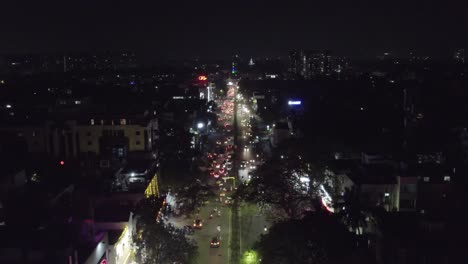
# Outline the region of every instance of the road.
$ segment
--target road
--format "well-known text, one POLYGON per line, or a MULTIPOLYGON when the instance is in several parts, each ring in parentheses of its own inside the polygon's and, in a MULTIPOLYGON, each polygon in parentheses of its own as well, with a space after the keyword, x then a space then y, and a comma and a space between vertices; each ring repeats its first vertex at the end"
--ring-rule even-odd
MULTIPOLYGON (((255 114, 251 105, 248 104, 249 100, 241 94, 239 94, 237 102, 237 111, 236 113, 239 126, 237 131, 239 140, 236 142, 238 150, 241 150, 241 155, 239 155, 241 164, 245 164, 245 166, 239 166, 238 174, 240 182, 248 183, 250 176, 255 174, 255 170, 261 163, 262 158, 261 153, 257 153, 255 145, 262 143, 257 143, 258 137, 252 131, 250 118, 253 117, 258 118, 255 114)), ((261 213, 261 209, 255 204, 240 203, 238 211, 239 211, 240 249, 241 254, 246 251, 252 248, 255 242, 260 238, 261 234, 265 233, 264 227, 269 228, 270 225, 267 221, 265 214, 261 213)))
POLYGON ((198 245, 199 257, 198 255, 197 263, 223 264, 228 262, 229 256, 228 243, 230 234, 230 208, 225 206, 224 207, 218 202, 210 201, 210 203, 202 208, 199 215, 200 218, 203 222, 203 226, 201 230, 196 230, 193 236, 198 245), (218 237, 220 241, 220 248, 210 248, 210 242, 214 237, 218 237), (215 207, 221 211, 221 217, 215 216, 210 220, 210 214, 215 207), (219 232, 217 226, 221 227, 219 232))
POLYGON ((264 231, 264 228, 267 224, 264 214, 259 213, 260 209, 255 205, 240 203, 235 208, 225 204, 226 198, 232 195, 235 189, 230 190, 231 186, 235 187, 234 179, 236 183, 248 181, 250 172, 254 172, 255 168, 258 164, 257 155, 254 147, 250 143, 255 136, 251 134, 249 123, 250 110, 250 106, 246 105, 244 100, 239 100, 242 107, 238 107, 237 102, 234 98, 236 96, 237 82, 230 80, 228 84, 228 95, 215 100, 219 107, 217 114, 221 128, 218 132, 210 134, 206 146, 206 158, 210 163, 209 167, 211 178, 205 183, 211 186, 216 196, 200 209, 199 213, 193 219, 171 218, 170 221, 177 226, 193 225, 195 219, 202 220, 203 227, 190 236, 197 242, 199 252, 196 263, 203 264, 238 263, 243 251, 250 249, 264 231), (210 248, 210 242, 216 236, 220 241, 220 248, 210 248), (210 214, 215 208, 221 211, 220 218, 215 213, 211 219, 210 214), (234 144, 234 153, 227 152, 230 144, 234 144), (223 164, 228 161, 232 162, 232 166, 223 164), (245 164, 245 168, 241 168, 241 164, 245 164), (220 148, 224 151, 219 152, 220 148), (234 158, 230 159, 231 154, 234 158))
MULTIPOLYGON (((201 209, 197 217, 203 221, 203 228, 194 232, 193 239, 197 242, 198 248, 197 264, 223 264, 230 263, 231 253, 231 247, 230 247, 232 231, 232 211, 230 205, 225 204, 226 197, 231 196, 233 191, 228 188, 232 185, 232 181, 223 178, 230 177, 237 179, 236 169, 229 171, 223 162, 229 160, 228 153, 223 154, 217 154, 216 158, 212 158, 212 174, 207 183, 212 186, 217 198, 212 199, 205 205, 201 209), (220 241, 220 248, 210 248, 210 243, 216 236, 220 241), (212 219, 209 217, 215 208, 221 212, 219 218, 215 212, 212 219), (228 190, 223 190, 226 186, 228 190), (219 164, 222 167, 218 168, 219 164)), ((234 125, 234 100, 233 93, 234 85, 228 85, 228 95, 221 98, 218 95, 216 102, 219 107, 217 114, 221 128, 219 132, 208 137, 207 151, 206 155, 213 155, 216 149, 225 148, 223 152, 227 150, 230 143, 228 139, 236 136, 232 128, 234 125)), ((236 167, 235 161, 232 159, 233 167, 236 167)))

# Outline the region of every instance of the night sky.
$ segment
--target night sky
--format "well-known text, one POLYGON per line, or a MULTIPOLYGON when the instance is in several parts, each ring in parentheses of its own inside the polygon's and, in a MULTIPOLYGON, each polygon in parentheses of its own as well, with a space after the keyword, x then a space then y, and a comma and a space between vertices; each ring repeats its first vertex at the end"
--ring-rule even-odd
POLYGON ((413 49, 418 55, 451 56, 455 48, 468 47, 468 5, 462 1, 440 1, 436 4, 423 0, 389 1, 370 0, 362 1, 293 1, 261 1, 257 0, 243 1, 163 1, 111 1, 96 0, 54 1, 17 1, 0 2, 0 53, 17 52, 101 51, 108 50, 133 50, 151 57, 172 57, 177 58, 198 56, 217 57, 228 56, 235 52, 245 56, 284 55, 291 49, 297 48, 318 49, 331 49, 334 53, 353 57, 364 56, 374 56, 379 53, 388 52, 405 55, 413 49))

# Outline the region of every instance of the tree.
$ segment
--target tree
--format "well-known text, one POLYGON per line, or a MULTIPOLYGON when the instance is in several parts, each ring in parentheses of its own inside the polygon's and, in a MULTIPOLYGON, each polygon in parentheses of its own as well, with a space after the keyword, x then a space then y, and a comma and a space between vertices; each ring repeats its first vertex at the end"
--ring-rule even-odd
POLYGON ((138 263, 151 264, 157 264, 190 263, 195 257, 197 253, 197 246, 186 238, 184 231, 162 221, 157 221, 146 218, 139 218, 137 225, 137 233, 132 237, 135 244, 136 252, 135 256, 138 263))
POLYGON ((133 240, 136 251, 135 257, 138 263, 158 264, 191 263, 190 260, 195 259, 197 252, 197 247, 193 242, 188 240, 183 230, 175 227, 171 224, 165 222, 158 218, 162 208, 164 198, 158 197, 144 199, 139 202, 135 210, 137 217, 135 229, 136 231, 133 235, 133 240))
POLYGON ((339 210, 338 215, 344 223, 351 231, 356 233, 356 235, 362 235, 363 229, 367 226, 366 221, 366 216, 362 207, 359 195, 359 188, 353 186, 350 190, 348 187, 345 191, 343 198, 343 202, 337 204, 338 210, 339 210))
POLYGON ((333 216, 321 214, 311 215, 299 220, 295 219, 280 223, 275 224, 266 235, 263 235, 260 240, 256 243, 255 248, 259 253, 263 263, 269 263, 274 264, 278 263, 285 264, 292 263, 297 264, 308 263, 321 264, 344 259, 349 256, 352 252, 353 247, 352 238, 344 226, 333 216))
POLYGON ((210 198, 216 196, 212 189, 208 186, 201 183, 197 181, 187 186, 179 188, 176 192, 177 201, 179 205, 179 208, 182 213, 189 214, 202 206, 204 202, 205 202, 210 198))
POLYGON ((311 205, 310 182, 307 168, 304 167, 303 164, 296 159, 273 159, 268 161, 259 167, 255 175, 247 185, 242 185, 238 190, 237 195, 249 202, 255 202, 262 206, 271 206, 284 212, 288 218, 299 218, 307 207, 311 205))

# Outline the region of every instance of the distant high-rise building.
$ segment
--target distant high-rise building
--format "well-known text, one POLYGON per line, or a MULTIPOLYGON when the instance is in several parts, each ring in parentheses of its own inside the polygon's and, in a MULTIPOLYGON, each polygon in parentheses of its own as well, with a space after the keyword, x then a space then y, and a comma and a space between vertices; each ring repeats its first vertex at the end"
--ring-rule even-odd
POLYGON ((301 77, 305 79, 309 79, 314 76, 323 75, 331 75, 333 68, 333 59, 330 51, 323 51, 321 52, 313 51, 295 50, 290 53, 290 72, 297 77, 301 77))
POLYGON ((460 63, 464 63, 465 59, 465 54, 464 49, 457 49, 454 53, 454 59, 455 61, 460 63))
POLYGON ((293 75, 302 77, 302 78, 306 79, 310 79, 310 58, 309 53, 303 50, 295 50, 290 53, 290 71, 293 75))

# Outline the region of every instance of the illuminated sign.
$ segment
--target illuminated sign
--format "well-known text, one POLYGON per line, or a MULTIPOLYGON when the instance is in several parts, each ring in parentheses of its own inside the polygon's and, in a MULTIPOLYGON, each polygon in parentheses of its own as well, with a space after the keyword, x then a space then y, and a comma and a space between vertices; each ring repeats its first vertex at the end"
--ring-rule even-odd
POLYGON ((288 103, 288 105, 300 105, 303 103, 301 101, 297 101, 289 100, 288 103))
POLYGON ((206 81, 207 80, 207 76, 203 75, 202 75, 198 77, 198 80, 201 81, 206 81))

